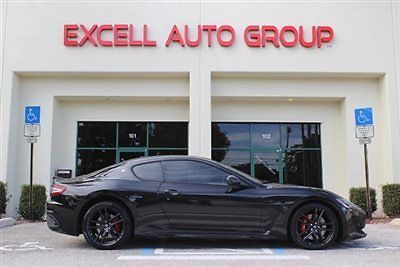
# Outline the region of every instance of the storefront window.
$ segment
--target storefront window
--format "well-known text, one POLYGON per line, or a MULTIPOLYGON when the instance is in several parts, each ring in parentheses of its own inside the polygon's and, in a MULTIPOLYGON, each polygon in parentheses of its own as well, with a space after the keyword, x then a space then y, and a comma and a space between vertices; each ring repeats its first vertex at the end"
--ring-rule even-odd
POLYGON ((233 150, 217 149, 213 149, 212 152, 212 159, 220 162, 224 164, 232 167, 248 174, 252 173, 251 172, 250 157, 250 150, 233 150))
POLYGON ((252 139, 252 147, 257 148, 263 148, 267 147, 272 148, 274 147, 279 148, 280 146, 280 124, 253 124, 251 125, 252 139))
POLYGON ((254 162, 254 177, 255 177, 264 182, 270 182, 279 183, 280 160, 280 156, 279 153, 267 151, 265 152, 253 152, 254 162))
POLYGON ((185 148, 188 147, 188 132, 187 123, 177 122, 157 122, 149 124, 149 147, 156 147, 160 148, 169 147, 185 148))
POLYGON ((188 150, 187 149, 173 150, 167 149, 169 150, 162 149, 164 150, 154 149, 150 149, 148 153, 149 156, 153 156, 168 155, 186 155, 188 154, 188 150))
POLYGON ((301 124, 282 124, 281 128, 282 138, 282 146, 286 148, 320 148, 320 124, 309 124, 303 123, 301 124))
POLYGON ((146 146, 147 123, 124 122, 123 122, 119 122, 119 146, 122 147, 142 147, 146 146))
POLYGON ((322 187, 321 178, 321 154, 319 150, 314 151, 306 150, 287 150, 284 155, 283 168, 284 182, 289 184, 306 185, 314 187, 322 187))
POLYGON ((249 124, 222 123, 214 123, 212 126, 212 148, 248 148, 250 144, 249 124))
POLYGON ((144 156, 163 155, 188 155, 188 126, 186 122, 78 122, 77 152, 76 165, 76 175, 86 174, 114 163, 144 156))
POLYGON ((116 122, 78 122, 78 138, 77 143, 78 147, 102 147, 107 148, 116 146, 116 122))
POLYGON ((249 174, 258 179, 265 182, 288 183, 309 186, 322 187, 321 151, 320 142, 320 124, 315 123, 212 123, 212 159, 223 163, 249 174))
POLYGON ((115 150, 84 150, 78 149, 77 154, 77 175, 86 174, 108 166, 116 163, 115 150))

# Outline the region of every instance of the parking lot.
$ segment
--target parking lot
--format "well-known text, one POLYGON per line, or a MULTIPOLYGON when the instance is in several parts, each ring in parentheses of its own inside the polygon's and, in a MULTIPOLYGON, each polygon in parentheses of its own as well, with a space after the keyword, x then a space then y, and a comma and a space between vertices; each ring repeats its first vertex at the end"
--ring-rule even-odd
POLYGON ((48 230, 45 223, 25 223, 1 229, 1 266, 108 266, 116 265, 121 266, 163 266, 167 265, 184 266, 291 266, 339 266, 397 266, 400 261, 400 227, 379 224, 375 225, 367 225, 366 231, 369 235, 364 239, 342 243, 324 251, 309 251, 297 248, 290 242, 275 242, 271 241, 243 240, 228 241, 220 240, 134 240, 123 249, 111 251, 101 251, 94 249, 88 245, 82 236, 75 237, 58 234, 48 230))

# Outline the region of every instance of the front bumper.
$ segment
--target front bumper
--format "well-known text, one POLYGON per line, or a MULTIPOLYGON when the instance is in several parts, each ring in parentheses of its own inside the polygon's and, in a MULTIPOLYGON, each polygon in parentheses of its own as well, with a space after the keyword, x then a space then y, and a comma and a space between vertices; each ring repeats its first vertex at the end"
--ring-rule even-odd
POLYGON ((77 218, 76 213, 72 210, 66 207, 62 204, 58 202, 52 201, 48 201, 46 208, 46 219, 48 227, 53 231, 65 234, 77 236, 80 234, 77 228, 77 218))
POLYGON ((362 230, 365 226, 366 216, 365 212, 360 209, 352 209, 346 211, 346 225, 347 230, 345 235, 344 236, 344 240, 351 240, 363 238, 367 236, 367 234, 362 230))

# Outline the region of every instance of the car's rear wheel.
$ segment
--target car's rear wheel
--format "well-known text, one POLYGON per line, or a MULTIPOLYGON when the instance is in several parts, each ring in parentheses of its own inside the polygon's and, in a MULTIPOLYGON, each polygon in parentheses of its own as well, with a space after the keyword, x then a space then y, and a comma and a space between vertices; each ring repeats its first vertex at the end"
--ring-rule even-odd
POLYGON ((316 203, 310 203, 312 204, 307 204, 299 208, 294 214, 291 221, 290 228, 291 237, 296 244, 302 248, 316 250, 325 248, 332 244, 337 239, 339 228, 338 219, 330 208, 324 205, 316 203))
POLYGON ((112 249, 117 248, 125 244, 130 238, 132 231, 132 222, 129 213, 125 207, 115 202, 107 201, 103 202, 99 202, 88 209, 83 218, 82 223, 82 231, 87 242, 94 247, 98 249, 112 249))

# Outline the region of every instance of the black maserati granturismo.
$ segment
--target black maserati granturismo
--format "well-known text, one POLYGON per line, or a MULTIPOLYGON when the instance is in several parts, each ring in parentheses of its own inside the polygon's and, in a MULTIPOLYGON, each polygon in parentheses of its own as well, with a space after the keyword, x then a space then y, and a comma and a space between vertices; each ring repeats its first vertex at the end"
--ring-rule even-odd
POLYGON ((365 225, 365 213, 359 207, 336 194, 322 189, 291 185, 269 183, 265 184, 248 175, 230 167, 208 159, 188 156, 156 156, 130 160, 113 165, 89 174, 69 179, 55 179, 51 189, 51 199, 47 204, 47 222, 50 229, 58 232, 77 236, 82 233, 89 244, 98 249, 113 249, 121 246, 134 237, 149 237, 166 238, 175 237, 208 238, 242 238, 292 240, 300 247, 308 249, 323 249, 336 241, 361 238, 367 236, 362 230, 365 225))

